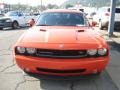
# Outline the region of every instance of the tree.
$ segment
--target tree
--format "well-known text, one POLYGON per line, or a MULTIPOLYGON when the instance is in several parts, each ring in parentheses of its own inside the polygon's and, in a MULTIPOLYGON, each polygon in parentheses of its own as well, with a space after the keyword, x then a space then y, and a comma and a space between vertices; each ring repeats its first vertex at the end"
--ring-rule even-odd
POLYGON ((116 6, 120 6, 120 1, 117 1, 116 4, 116 6))
POLYGON ((71 7, 74 7, 72 6, 74 5, 68 4, 64 7, 67 9, 71 7))
POLYGON ((55 5, 51 4, 49 4, 45 7, 48 9, 55 9, 60 8, 58 6, 54 4, 55 5))
POLYGON ((40 5, 40 10, 42 11, 46 10, 46 8, 43 4, 41 7, 40 5))

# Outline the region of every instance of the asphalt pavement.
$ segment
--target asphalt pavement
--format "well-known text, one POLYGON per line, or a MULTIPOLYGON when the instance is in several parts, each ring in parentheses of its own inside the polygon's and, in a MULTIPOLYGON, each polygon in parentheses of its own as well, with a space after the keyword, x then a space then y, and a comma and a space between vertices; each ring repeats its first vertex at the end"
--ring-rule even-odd
POLYGON ((107 37, 106 33, 108 32, 104 31, 99 31, 101 35, 105 38, 108 43, 110 47, 110 60, 108 65, 106 69, 99 77, 97 76, 91 75, 81 76, 77 76, 61 77, 57 76, 39 75, 35 75, 29 74, 31 75, 23 74, 23 73, 21 69, 17 66, 13 57, 13 46, 14 44, 22 33, 23 33, 28 29, 24 28, 21 28, 23 29, 11 30, 0 30, 0 90, 119 90, 120 88, 120 44, 119 39, 120 41, 120 36, 119 32, 115 32, 115 37, 110 37, 112 38, 107 37))

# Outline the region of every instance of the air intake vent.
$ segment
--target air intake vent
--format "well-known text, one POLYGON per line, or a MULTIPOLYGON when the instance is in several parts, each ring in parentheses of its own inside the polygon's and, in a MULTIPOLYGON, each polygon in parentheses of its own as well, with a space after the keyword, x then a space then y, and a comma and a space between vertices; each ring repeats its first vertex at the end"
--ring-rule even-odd
POLYGON ((44 29, 40 29, 40 31, 46 32, 46 30, 44 29))
POLYGON ((38 68, 37 67, 37 71, 43 72, 56 73, 81 73, 86 71, 86 69, 82 69, 70 70, 62 70, 50 69, 38 68))

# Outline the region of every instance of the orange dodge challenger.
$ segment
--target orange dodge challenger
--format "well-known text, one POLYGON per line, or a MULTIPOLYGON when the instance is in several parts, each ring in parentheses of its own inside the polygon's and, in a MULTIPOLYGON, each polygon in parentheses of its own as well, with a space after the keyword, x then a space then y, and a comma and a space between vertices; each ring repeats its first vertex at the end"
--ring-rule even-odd
POLYGON ((42 13, 41 14, 38 19, 34 26, 27 31, 21 36, 17 42, 14 47, 14 51, 16 62, 21 69, 26 72, 36 73, 40 74, 59 75, 63 76, 66 75, 73 75, 94 74, 98 74, 102 72, 105 68, 109 60, 109 49, 107 44, 103 38, 96 32, 92 29, 83 13, 79 11, 69 10, 62 10, 59 9, 55 10, 49 10, 42 13))

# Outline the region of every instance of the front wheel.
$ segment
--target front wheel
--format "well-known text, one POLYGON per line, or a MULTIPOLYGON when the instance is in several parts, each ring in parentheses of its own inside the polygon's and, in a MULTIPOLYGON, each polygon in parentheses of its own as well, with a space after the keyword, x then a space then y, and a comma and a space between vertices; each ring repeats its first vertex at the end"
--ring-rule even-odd
POLYGON ((13 29, 17 29, 19 26, 18 21, 17 23, 16 21, 12 23, 12 27, 13 29))

